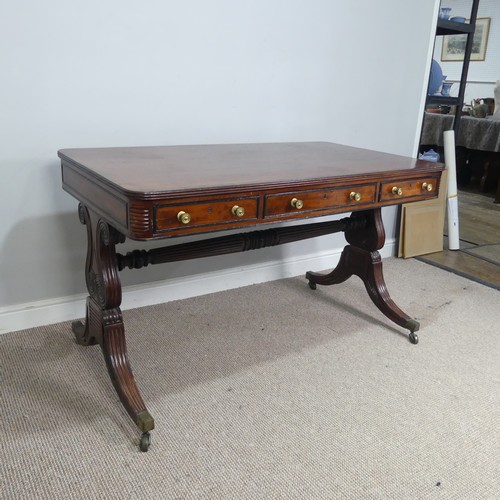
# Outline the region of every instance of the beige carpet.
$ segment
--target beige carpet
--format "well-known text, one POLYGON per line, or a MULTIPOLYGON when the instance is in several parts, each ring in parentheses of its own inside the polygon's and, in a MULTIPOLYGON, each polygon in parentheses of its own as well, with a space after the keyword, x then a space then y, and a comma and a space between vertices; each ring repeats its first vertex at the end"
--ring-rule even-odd
POLYGON ((500 292, 418 261, 389 259, 384 262, 386 279, 393 298, 403 309, 421 321, 420 344, 411 345, 402 331, 373 307, 357 277, 341 285, 310 290, 302 277, 284 280, 126 312, 129 353, 139 387, 157 424, 149 453, 138 451, 138 434, 114 394, 98 347, 80 347, 74 343, 67 323, 0 336, 0 431, 0 499, 499 499, 500 483, 500 292))

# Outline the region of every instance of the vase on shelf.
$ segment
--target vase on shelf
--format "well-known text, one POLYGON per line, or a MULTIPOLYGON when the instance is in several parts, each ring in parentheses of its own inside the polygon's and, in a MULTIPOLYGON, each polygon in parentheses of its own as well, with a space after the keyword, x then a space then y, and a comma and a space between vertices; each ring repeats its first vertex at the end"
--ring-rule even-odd
POLYGON ((441 93, 441 95, 446 96, 450 96, 450 91, 453 84, 453 82, 448 82, 444 81, 442 84, 441 93))
POLYGON ((442 20, 447 20, 450 18, 451 8, 440 8, 439 14, 439 18, 444 19, 442 20))

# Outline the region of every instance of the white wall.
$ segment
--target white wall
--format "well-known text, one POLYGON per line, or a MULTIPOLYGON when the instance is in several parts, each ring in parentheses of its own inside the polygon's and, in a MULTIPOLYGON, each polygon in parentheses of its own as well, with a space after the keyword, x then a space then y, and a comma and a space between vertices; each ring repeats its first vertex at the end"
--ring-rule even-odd
MULTIPOLYGON (((495 82, 500 79, 500 0, 480 0, 478 10, 478 18, 490 17, 491 21, 485 61, 470 61, 464 102, 470 104, 472 99, 479 98, 493 97, 495 82)), ((458 95, 462 66, 462 62, 447 62, 441 61, 442 43, 442 37, 437 37, 434 53, 434 58, 440 65, 448 80, 457 82, 452 88, 450 93, 453 97, 458 95)), ((442 0, 442 6, 452 8, 451 16, 462 16, 467 18, 470 16, 472 0, 442 0)))
MULTIPOLYGON (((0 170, 2 177, 0 204, 0 331, 28 326, 29 311, 38 306, 45 323, 67 319, 63 313, 43 316, 47 304, 53 306, 84 295, 85 232, 76 215, 77 201, 62 191, 57 149, 79 147, 323 140, 407 155, 416 153, 438 1, 391 0, 344 2, 327 0, 175 1, 88 0, 84 2, 18 0, 3 5, 0 20, 0 112, 0 170)), ((261 279, 266 279, 265 263, 304 257, 328 253, 335 254, 344 244, 341 236, 337 235, 248 254, 156 267, 152 270, 123 272, 124 285, 193 275, 211 270, 242 270, 248 263, 261 263, 261 279)), ((395 209, 384 210, 389 242, 395 236, 395 209)), ((190 293, 202 293, 193 283, 190 293)), ((139 246, 126 243, 124 250, 139 246)), ((221 286, 233 286, 227 279, 221 286)))

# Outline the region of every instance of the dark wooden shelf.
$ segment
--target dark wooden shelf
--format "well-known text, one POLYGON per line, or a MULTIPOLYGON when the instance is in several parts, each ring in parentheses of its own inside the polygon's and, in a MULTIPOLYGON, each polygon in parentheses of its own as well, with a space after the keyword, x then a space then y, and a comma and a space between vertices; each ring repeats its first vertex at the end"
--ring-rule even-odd
POLYGON ((475 26, 468 23, 461 23, 453 21, 441 19, 438 19, 436 34, 437 36, 444 35, 469 34, 474 32, 475 26))
POLYGON ((426 100, 426 109, 433 105, 440 106, 456 106, 454 111, 455 117, 453 128, 457 135, 460 127, 460 119, 462 111, 464 99, 471 53, 479 3, 480 0, 470 0, 471 8, 470 15, 468 16, 469 22, 465 23, 458 22, 447 19, 438 18, 436 28, 436 37, 451 35, 462 35, 465 39, 465 48, 463 58, 461 62, 461 75, 458 84, 458 96, 454 97, 438 95, 427 95, 426 100))
POLYGON ((458 105, 460 101, 458 97, 445 96, 439 95, 432 95, 427 97, 427 104, 431 104, 452 105, 458 105))

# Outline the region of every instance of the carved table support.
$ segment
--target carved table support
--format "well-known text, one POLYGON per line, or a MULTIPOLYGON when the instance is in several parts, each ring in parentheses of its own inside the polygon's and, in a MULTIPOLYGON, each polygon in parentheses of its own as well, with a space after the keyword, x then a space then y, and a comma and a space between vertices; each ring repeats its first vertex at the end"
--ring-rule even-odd
POLYGON ((334 270, 326 274, 311 272, 305 273, 311 288, 315 289, 317 284, 324 285, 330 285, 344 282, 354 274, 361 278, 372 301, 383 314, 400 326, 410 330, 409 340, 413 343, 418 343, 418 337, 415 333, 419 328, 419 323, 407 315, 394 303, 389 294, 383 277, 382 260, 378 250, 384 246, 385 236, 380 207, 376 209, 356 212, 350 216, 354 220, 361 218, 367 220, 367 225, 360 230, 355 223, 345 231, 346 241, 351 244, 344 248, 337 266, 334 270))
POLYGON ((154 421, 146 408, 135 382, 127 355, 123 319, 120 306, 122 298, 121 285, 114 244, 123 242, 125 237, 86 207, 79 204, 79 219, 87 228, 88 243, 85 275, 89 296, 87 300, 86 320, 84 324, 75 321, 72 326, 78 344, 85 345, 100 344, 111 380, 123 405, 142 433, 140 450, 147 451, 150 443, 150 432, 154 427, 154 421))

